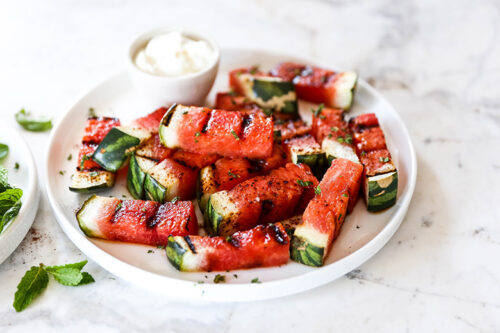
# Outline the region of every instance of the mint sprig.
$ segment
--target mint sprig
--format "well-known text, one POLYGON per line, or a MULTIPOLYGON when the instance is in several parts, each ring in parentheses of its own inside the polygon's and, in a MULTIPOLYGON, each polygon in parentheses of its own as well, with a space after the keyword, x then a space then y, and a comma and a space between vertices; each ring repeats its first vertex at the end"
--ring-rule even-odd
POLYGON ((52 123, 50 119, 45 117, 40 117, 37 119, 32 116, 30 112, 26 112, 23 108, 22 110, 15 114, 15 118, 18 124, 22 126, 26 130, 36 132, 43 132, 52 129, 52 123))
POLYGON ((65 286, 79 286, 95 282, 94 278, 87 272, 81 272, 82 268, 89 262, 86 260, 80 262, 58 266, 46 266, 42 264, 30 268, 25 274, 18 285, 17 290, 15 294, 13 306, 17 312, 24 310, 32 301, 46 289, 49 279, 49 274, 53 276, 56 281, 65 286))
POLYGON ((31 267, 25 274, 18 285, 14 300, 13 306, 17 312, 24 310, 33 300, 36 297, 43 292, 43 290, 48 286, 49 277, 46 271, 44 270, 42 265, 31 267))

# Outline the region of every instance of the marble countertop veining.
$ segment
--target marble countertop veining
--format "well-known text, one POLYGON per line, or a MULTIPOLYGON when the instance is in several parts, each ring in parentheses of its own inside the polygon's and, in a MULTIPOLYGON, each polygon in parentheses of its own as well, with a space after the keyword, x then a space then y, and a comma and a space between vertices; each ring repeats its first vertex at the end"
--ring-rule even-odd
MULTIPOLYGON (((117 0, 107 1, 50 0, 46 1, 0 1, 0 114, 2 120, 16 126, 12 115, 22 107, 57 118, 86 90, 108 75, 121 69, 125 46, 134 34, 155 26, 182 25, 209 32, 225 47, 247 46, 311 57, 356 70, 394 105, 407 125, 418 153, 419 172, 416 190, 406 218, 390 242, 368 262, 339 280, 308 292, 275 300, 234 304, 180 303, 138 288, 116 278, 91 261, 87 267, 98 283, 69 290, 54 283, 24 312, 16 313, 11 306, 17 283, 28 268, 41 262, 52 265, 86 258, 67 238, 56 222, 46 198, 42 196, 35 224, 18 249, 0 267, 0 332, 50 332, 71 330, 77 332, 163 331, 172 332, 243 332, 252 331, 369 332, 455 332, 500 331, 500 157, 498 153, 500 144, 500 2, 495 0, 407 0, 232 1, 228 0, 148 1, 117 0)), ((39 163, 41 176, 48 134, 23 133, 39 163)))

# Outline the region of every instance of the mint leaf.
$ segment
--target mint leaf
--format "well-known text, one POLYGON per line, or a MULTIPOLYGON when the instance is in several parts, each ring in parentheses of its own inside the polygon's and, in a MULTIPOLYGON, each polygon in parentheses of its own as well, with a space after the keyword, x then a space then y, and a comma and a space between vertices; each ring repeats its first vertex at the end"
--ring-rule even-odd
POLYGON ((36 132, 41 132, 49 130, 52 128, 52 123, 50 119, 45 117, 41 117, 37 119, 33 118, 30 112, 26 112, 23 108, 22 110, 15 114, 15 118, 19 125, 20 125, 26 130, 36 132))
POLYGON ((0 221, 0 234, 4 228, 7 224, 10 221, 17 216, 22 205, 21 201, 19 199, 19 201, 15 203, 12 207, 7 210, 1 218, 0 221))
POLYGON ((78 286, 88 284, 95 282, 95 280, 90 274, 86 272, 82 272, 83 279, 82 277, 82 279, 78 285, 78 286))
POLYGON ((0 144, 0 160, 4 159, 8 155, 9 149, 8 145, 1 143, 0 144))
POLYGON ((21 189, 13 188, 4 191, 4 192, 0 193, 0 216, 3 216, 7 211, 8 210, 17 203, 22 196, 23 192, 21 189))
POLYGON ((47 272, 43 269, 42 265, 38 266, 34 266, 29 269, 25 274, 18 285, 14 300, 13 306, 17 312, 24 310, 47 286, 49 278, 47 272))
POLYGON ((86 265, 88 261, 86 259, 85 261, 69 264, 57 266, 47 266, 43 268, 54 277, 56 281, 64 285, 69 286, 75 286, 79 285, 83 279, 83 275, 81 269, 86 265))
POLYGON ((80 283, 83 278, 83 276, 79 269, 75 268, 61 268, 53 270, 48 270, 50 269, 46 268, 46 271, 51 274, 55 279, 58 282, 63 285, 70 286, 76 286, 80 283))
POLYGON ((47 271, 51 271, 60 269, 65 268, 75 268, 81 271, 81 269, 89 262, 86 260, 80 262, 63 265, 57 266, 45 266, 45 268, 47 271))

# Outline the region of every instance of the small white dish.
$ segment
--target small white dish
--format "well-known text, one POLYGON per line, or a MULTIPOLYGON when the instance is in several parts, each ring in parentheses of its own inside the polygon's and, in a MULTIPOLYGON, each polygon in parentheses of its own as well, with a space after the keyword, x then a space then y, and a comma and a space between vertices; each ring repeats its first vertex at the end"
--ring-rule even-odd
MULTIPOLYGON (((60 225, 69 238, 90 258, 110 272, 141 287, 175 298, 232 302, 269 299, 301 292, 335 280, 367 261, 387 243, 402 222, 411 200, 415 186, 417 168, 415 152, 408 132, 397 112, 379 93, 364 81, 360 79, 353 107, 349 112, 349 117, 364 112, 375 112, 384 130, 389 148, 398 170, 398 200, 396 205, 385 211, 374 214, 368 213, 364 202, 360 200, 352 213, 348 216, 336 241, 323 267, 313 268, 292 261, 280 267, 261 268, 226 272, 197 273, 178 272, 168 261, 164 250, 146 246, 88 238, 81 231, 76 220, 75 211, 89 195, 76 194, 68 190, 70 175, 61 176, 57 170, 75 170, 75 161, 67 161, 66 156, 71 153, 75 156, 82 136, 88 108, 93 107, 98 115, 117 116, 125 123, 132 120, 133 110, 143 110, 142 115, 154 110, 145 108, 125 71, 110 78, 92 89, 71 108, 52 131, 47 156, 45 178, 49 202, 60 225), (226 284, 214 284, 213 280, 217 273, 226 276, 226 284), (258 278, 263 283, 250 283, 253 278, 258 278)), ((220 73, 211 94, 212 100, 216 91, 227 91, 227 74, 230 69, 257 64, 266 70, 281 61, 294 61, 314 64, 313 60, 301 59, 265 51, 236 49, 223 51, 220 73)), ((98 195, 132 198, 126 188, 126 178, 122 172, 113 188, 98 195)), ((310 117, 311 105, 300 101, 301 114, 310 117)), ((317 64, 329 68, 335 68, 330 64, 317 64)))
POLYGON ((181 28, 171 28, 165 27, 151 30, 146 32, 135 38, 128 48, 127 57, 127 62, 128 72, 135 87, 149 102, 158 105, 166 105, 172 103, 178 103, 190 105, 202 105, 204 102, 215 80, 217 74, 220 57, 220 50, 216 43, 212 38, 199 33, 181 28), (209 44, 214 53, 213 59, 209 66, 199 72, 173 77, 153 74, 140 69, 135 63, 135 58, 137 54, 153 37, 173 31, 179 31, 185 36, 195 40, 204 40, 209 44))
POLYGON ((0 164, 8 169, 8 176, 9 184, 23 190, 22 203, 21 209, 15 219, 8 224, 0 234, 0 264, 15 250, 24 238, 33 223, 38 208, 39 198, 38 184, 36 167, 31 153, 25 141, 17 131, 4 125, 0 124, 0 142, 9 145, 9 153, 6 159, 0 164), (19 168, 15 170, 15 163, 19 163, 19 168))

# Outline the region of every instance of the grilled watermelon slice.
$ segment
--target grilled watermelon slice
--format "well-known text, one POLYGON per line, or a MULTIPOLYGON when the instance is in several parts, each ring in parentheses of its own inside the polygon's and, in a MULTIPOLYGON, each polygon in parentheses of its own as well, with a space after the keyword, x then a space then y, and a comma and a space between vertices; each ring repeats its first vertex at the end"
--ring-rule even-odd
POLYGON ((159 202, 166 202, 178 197, 182 200, 190 200, 195 197, 196 185, 196 171, 188 167, 182 165, 169 158, 167 158, 147 171, 147 175, 145 176, 144 185, 145 194, 147 199, 159 202))
POLYGON ((114 186, 115 177, 113 173, 102 170, 101 166, 91 158, 98 145, 109 132, 113 128, 120 125, 120 121, 116 118, 102 117, 89 117, 87 120, 81 145, 78 156, 77 172, 72 175, 72 180, 69 189, 74 192, 85 193, 89 193, 99 191, 114 186))
POLYGON ((145 199, 145 192, 144 187, 145 179, 147 175, 148 171, 155 167, 158 163, 156 161, 143 157, 137 155, 133 155, 130 160, 127 177, 127 187, 129 191, 133 198, 138 199, 145 199))
POLYGON ((100 165, 104 169, 108 171, 115 172, 121 168, 125 163, 129 155, 143 142, 151 136, 150 132, 141 128, 125 126, 113 127, 99 144, 92 156, 92 159, 100 165))
POLYGON ((297 226, 293 234, 290 254, 292 259, 303 264, 311 266, 322 266, 334 240, 338 235, 346 214, 349 203, 359 190, 361 176, 364 168, 359 164, 345 159, 340 158, 333 161, 330 167, 319 185, 320 191, 309 203, 303 215, 303 222, 297 226))
POLYGON ((257 113, 251 114, 235 111, 213 110, 201 107, 191 107, 180 105, 173 105, 165 115, 160 126, 160 137, 163 144, 169 148, 181 148, 187 151, 203 154, 217 154, 230 157, 265 158, 272 154, 273 136, 273 120, 269 117, 264 117, 257 113))
POLYGON ((237 231, 249 229, 258 224, 277 222, 302 212, 309 201, 314 195, 314 188, 318 183, 307 165, 303 164, 298 165, 289 163, 284 167, 271 171, 269 175, 255 177, 239 184, 229 191, 219 191, 209 196, 205 211, 205 228, 210 234, 227 236, 237 231))
POLYGON ((332 160, 338 158, 345 158, 357 163, 359 162, 353 142, 353 136, 348 123, 343 118, 343 111, 338 109, 323 108, 320 106, 314 113, 312 120, 312 132, 315 138, 321 143, 322 149, 326 156, 327 165, 330 165, 332 160))
POLYGON ((121 200, 117 198, 93 196, 86 200, 76 215, 81 230, 89 237, 151 245, 167 245, 169 235, 175 235, 184 236, 197 233, 198 229, 197 220, 193 204, 189 201, 160 204, 156 202, 137 200, 121 200))
POLYGON ((71 177, 71 183, 69 189, 74 192, 83 193, 90 193, 95 192, 109 188, 113 186, 115 181, 115 174, 107 171, 101 170, 95 170, 93 171, 76 171, 71 177))
POLYGON ((236 83, 232 88, 239 92, 251 102, 256 104, 264 110, 268 110, 269 113, 279 113, 297 115, 298 111, 298 107, 297 96, 295 92, 295 88, 293 83, 276 77, 260 75, 256 75, 248 73, 243 73, 235 77, 236 83))
POLYGON ((394 205, 397 198, 398 174, 390 153, 387 149, 385 138, 376 116, 372 113, 360 115, 350 120, 350 126, 354 133, 354 142, 358 156, 365 168, 364 173, 364 184, 363 189, 368 211, 375 212, 386 209, 394 205))
POLYGON ((321 149, 320 145, 316 141, 311 135, 304 135, 306 136, 292 138, 284 141, 283 146, 288 158, 288 161, 296 164, 301 163, 307 164, 316 177, 320 177, 324 174, 325 158, 325 153, 321 149))
POLYGON ((215 163, 200 170, 197 188, 197 195, 200 209, 204 212, 208 198, 213 193, 224 190, 230 190, 239 184, 251 178, 268 172, 286 164, 286 155, 279 144, 275 144, 273 148, 273 155, 268 158, 260 160, 251 160, 244 158, 231 158, 227 157, 217 160, 215 163))
POLYGON ((228 237, 190 236, 170 236, 166 250, 168 260, 176 268, 181 271, 225 271, 258 267, 266 267, 282 265, 288 263, 290 242, 284 227, 279 223, 274 224, 262 225, 249 230, 237 232, 228 237))
POLYGON ((293 63, 286 62, 279 64, 269 72, 272 76, 278 77, 286 81, 290 81, 294 83, 298 98, 317 103, 323 103, 329 107, 338 108, 346 110, 351 107, 358 78, 356 73, 351 71, 345 72, 336 72, 316 67, 293 63))

